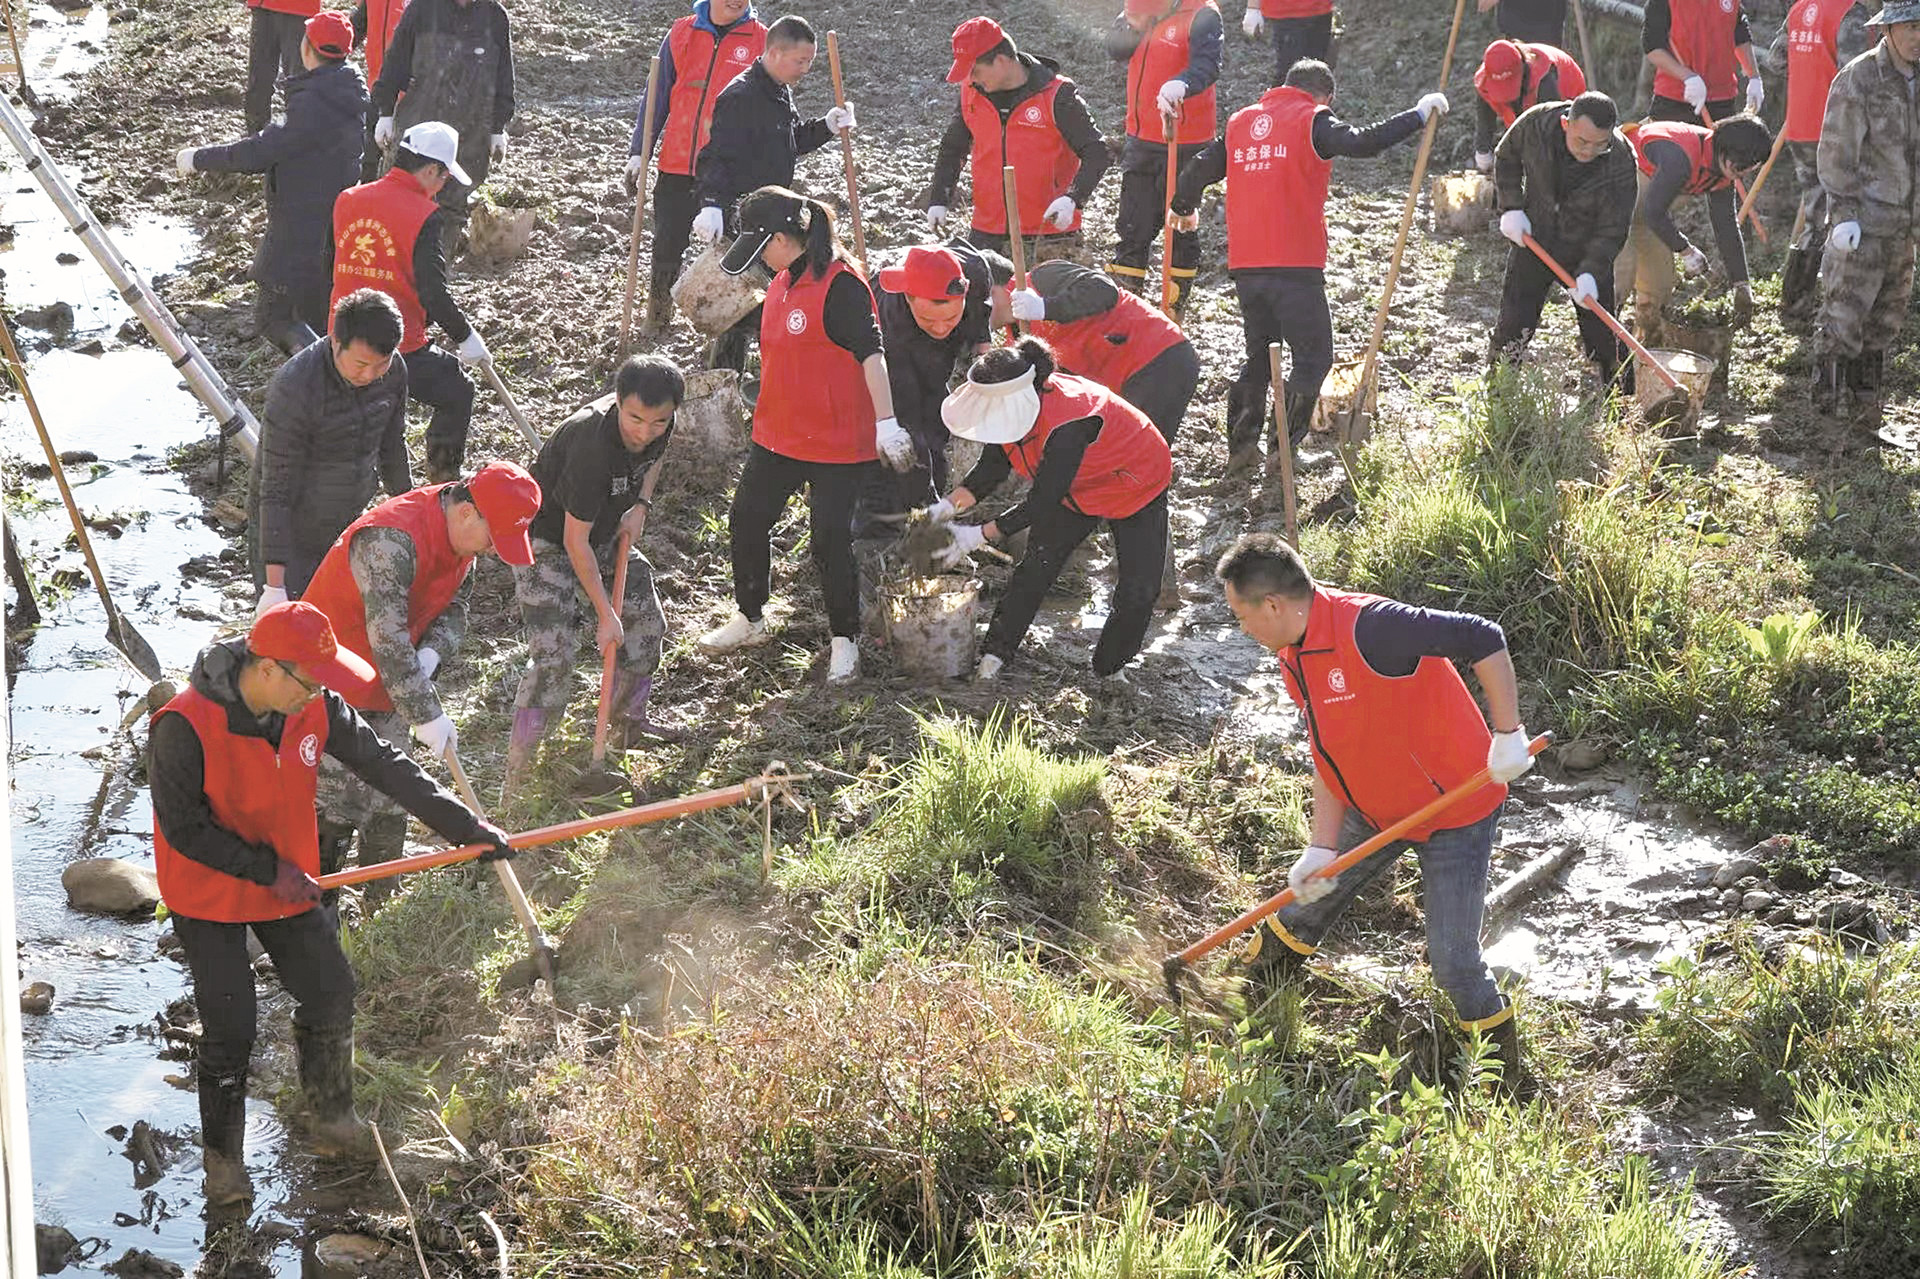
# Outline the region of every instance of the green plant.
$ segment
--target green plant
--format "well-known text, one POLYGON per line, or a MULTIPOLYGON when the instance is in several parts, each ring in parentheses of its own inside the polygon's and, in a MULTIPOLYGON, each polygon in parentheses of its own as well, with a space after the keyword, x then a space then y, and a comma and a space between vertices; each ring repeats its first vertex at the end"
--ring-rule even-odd
POLYGON ((1800 664, 1820 623, 1819 613, 1810 610, 1794 614, 1772 614, 1758 626, 1742 629, 1756 660, 1769 668, 1778 676, 1788 675, 1800 664))

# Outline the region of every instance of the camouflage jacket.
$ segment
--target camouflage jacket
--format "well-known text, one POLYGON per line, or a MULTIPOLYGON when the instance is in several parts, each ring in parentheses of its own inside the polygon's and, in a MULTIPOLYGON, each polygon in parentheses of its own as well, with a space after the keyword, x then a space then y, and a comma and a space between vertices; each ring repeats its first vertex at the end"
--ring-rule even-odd
POLYGON ((1829 95, 1816 158, 1820 180, 1831 202, 1831 222, 1856 221, 1869 233, 1911 227, 1918 187, 1915 172, 1920 169, 1920 102, 1913 85, 1895 66, 1884 38, 1872 50, 1854 59, 1838 72, 1829 95))
MULTIPOLYGON (((349 565, 365 606, 368 639, 375 666, 398 713, 411 725, 426 723, 443 713, 434 685, 422 670, 409 630, 409 600, 417 562, 412 538, 399 529, 371 526, 356 532, 349 547, 349 565)), ((457 597, 423 632, 418 647, 434 649, 444 662, 452 658, 465 636, 467 618, 465 600, 457 597)))

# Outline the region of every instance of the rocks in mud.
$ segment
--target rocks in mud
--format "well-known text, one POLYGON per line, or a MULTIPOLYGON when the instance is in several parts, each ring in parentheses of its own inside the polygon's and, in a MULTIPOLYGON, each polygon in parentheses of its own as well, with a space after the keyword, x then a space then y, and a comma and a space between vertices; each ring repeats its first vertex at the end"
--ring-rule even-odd
POLYGON ((71 305, 64 301, 57 301, 47 306, 16 311, 15 318, 18 324, 61 336, 71 332, 75 322, 75 314, 71 305))
POLYGON ((1859 939, 1882 943, 1888 939, 1888 930, 1871 903, 1856 898, 1840 897, 1821 903, 1816 912, 1816 921, 1823 930, 1835 933, 1844 933, 1859 939))
POLYGON ((329 1279, 354 1279, 384 1258, 391 1249, 390 1245, 366 1235, 345 1233, 326 1236, 314 1245, 314 1254, 319 1274, 329 1279))
POLYGON ((152 871, 115 858, 102 857, 81 860, 69 865, 62 875, 62 886, 67 892, 70 905, 77 910, 118 915, 148 912, 161 900, 157 880, 152 871))
POLYGON ((1584 739, 1568 743, 1564 746, 1556 748, 1555 759, 1561 768, 1568 772, 1583 772, 1590 771, 1606 763, 1611 753, 1604 744, 1584 739))
POLYGON ((79 1250, 79 1242, 69 1230, 61 1226, 35 1223, 35 1236, 37 1273, 43 1275, 60 1273, 79 1250))
POLYGON ((76 254, 69 251, 63 251, 55 255, 56 262, 63 265, 70 265, 79 263, 82 259, 76 254))
POLYGON ((21 1013, 28 1015, 45 1015, 51 1011, 55 994, 55 987, 50 983, 43 981, 33 981, 21 991, 20 1002, 21 1013))
POLYGON ((185 1272, 180 1265, 156 1256, 142 1249, 131 1249, 119 1259, 103 1268, 106 1272, 122 1279, 183 1279, 185 1272))
POLYGON ((1754 888, 1746 891, 1742 894, 1739 903, 1739 908, 1743 913, 1756 914, 1773 907, 1779 900, 1775 895, 1762 889, 1754 888))
POLYGON ((1761 874, 1764 870, 1761 863, 1751 857, 1743 855, 1732 859, 1724 863, 1715 871, 1711 882, 1714 887, 1724 889, 1733 887, 1738 881, 1761 874))

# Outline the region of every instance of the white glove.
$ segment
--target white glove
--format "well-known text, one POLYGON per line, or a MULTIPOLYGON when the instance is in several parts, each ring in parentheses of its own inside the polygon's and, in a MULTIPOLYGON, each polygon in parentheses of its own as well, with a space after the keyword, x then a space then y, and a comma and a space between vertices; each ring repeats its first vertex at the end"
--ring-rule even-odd
POLYGON ((195 157, 198 148, 192 147, 186 147, 179 151, 176 158, 178 172, 184 176, 196 172, 195 157))
POLYGON ((1746 86, 1746 94, 1747 110, 1751 113, 1757 115, 1761 112, 1765 98, 1765 92, 1762 78, 1757 74, 1748 79, 1746 86))
POLYGON ((289 595, 283 586, 263 585, 254 613, 256 620, 268 610, 276 605, 286 602, 289 595))
POLYGON ((508 144, 507 135, 503 132, 490 134, 489 145, 490 162, 495 164, 502 163, 507 152, 508 144))
POLYGON ((926 216, 930 227, 936 231, 943 227, 949 216, 949 211, 947 206, 940 204, 929 205, 926 211, 926 216))
POLYGON ((843 105, 838 105, 828 110, 824 118, 826 126, 831 133, 838 134, 852 130, 857 127, 854 102, 849 101, 843 105))
POLYGON ((1014 289, 1009 294, 1011 314, 1016 321, 1031 322, 1045 320, 1045 298, 1032 289, 1014 289))
POLYGON ((625 173, 625 184, 629 195, 637 195, 648 168, 648 158, 644 156, 629 156, 625 173))
POLYGON ((1434 113, 1447 114, 1451 108, 1445 93, 1431 92, 1419 99, 1414 108, 1419 114, 1423 123, 1430 119, 1434 113))
POLYGON ((948 526, 953 537, 948 547, 935 556, 936 561, 943 569, 952 570, 965 563, 972 552, 987 543, 983 525, 961 524, 948 526))
POLYGON ((436 719, 412 726, 411 733, 418 742, 427 748, 430 754, 436 758, 445 757, 457 744, 457 731, 451 718, 444 712, 436 719))
POLYGON ((912 437, 898 422, 896 417, 881 418, 876 424, 876 448, 889 467, 898 472, 905 472, 913 467, 918 457, 912 437))
POLYGON ((1528 749, 1530 741, 1523 724, 1510 732, 1493 734, 1490 744, 1487 759, 1487 769, 1494 782, 1509 783, 1533 768, 1534 759, 1528 749))
POLYGON ((395 122, 392 116, 379 117, 376 123, 374 135, 376 146, 383 150, 388 150, 393 146, 395 135, 395 122))
POLYGON ((1483 174, 1492 172, 1495 165, 1495 154, 1490 152, 1476 152, 1474 158, 1474 165, 1476 170, 1483 174))
POLYGON ((490 354, 477 329, 471 327, 469 334, 457 347, 455 354, 463 365, 472 366, 484 363, 490 360, 490 354))
POLYGON ((1583 273, 1576 278, 1570 294, 1572 302, 1577 306, 1582 306, 1597 299, 1597 281, 1591 273, 1583 273))
POLYGON ((1243 30, 1247 37, 1254 38, 1258 36, 1264 27, 1265 19, 1259 5, 1259 0, 1248 0, 1247 9, 1243 19, 1243 30))
POLYGON ((1703 109, 1707 101, 1708 93, 1706 84, 1703 78, 1697 75, 1688 75, 1683 84, 1683 98, 1687 105, 1697 111, 1703 109))
POLYGON ((1322 876, 1317 873, 1335 861, 1338 855, 1333 849, 1320 846, 1308 846, 1296 860, 1289 872, 1288 883, 1294 894, 1295 901, 1303 905, 1315 902, 1333 891, 1337 884, 1338 876, 1322 876))
POLYGON ((952 501, 946 498, 942 498, 923 509, 922 513, 927 521, 933 523, 945 523, 951 520, 958 512, 952 501))
POLYGON ((1076 205, 1071 197, 1063 195, 1052 201, 1044 212, 1043 219, 1046 224, 1058 230, 1065 230, 1070 227, 1076 212, 1076 205))
POLYGON ((724 232, 724 215, 719 207, 710 205, 702 208, 693 220, 692 229, 695 235, 703 242, 710 245, 717 241, 724 232))
POLYGON ((429 646, 419 648, 416 654, 417 662, 424 677, 431 681, 441 662, 441 655, 433 648, 429 646))
POLYGON ((1159 111, 1162 115, 1173 115, 1187 95, 1188 87, 1183 80, 1175 78, 1167 81, 1159 88, 1156 101, 1159 111))
POLYGON ((1681 255, 1681 266, 1686 275, 1690 277, 1699 276, 1707 270, 1708 260, 1704 252, 1697 247, 1690 245, 1681 255))
POLYGON ((1835 249, 1841 252, 1850 252, 1858 248, 1861 241, 1861 227, 1857 221, 1849 220, 1837 224, 1833 227, 1829 237, 1829 243, 1835 249))
POLYGON ((1524 237, 1531 235, 1531 222, 1524 210, 1514 209, 1501 214, 1499 221, 1499 232, 1516 245, 1524 246, 1524 237))

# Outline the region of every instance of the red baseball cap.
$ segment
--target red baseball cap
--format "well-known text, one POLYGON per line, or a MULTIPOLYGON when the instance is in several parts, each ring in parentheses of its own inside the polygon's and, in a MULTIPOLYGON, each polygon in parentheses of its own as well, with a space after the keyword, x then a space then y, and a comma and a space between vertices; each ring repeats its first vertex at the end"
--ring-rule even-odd
POLYGON ((1004 31, 991 17, 979 16, 966 20, 955 29, 952 39, 954 60, 946 78, 949 83, 963 83, 968 79, 972 64, 1007 38, 1004 31))
POLYGON ((345 59, 351 51, 353 44, 353 31, 347 15, 336 11, 321 11, 305 23, 305 37, 321 55, 336 60, 345 59))
POLYGON ((527 528, 541 507, 542 495, 538 483, 525 469, 509 461, 491 461, 479 469, 466 485, 472 500, 489 527, 495 552, 508 565, 526 567, 534 561, 527 528))
POLYGON ((952 250, 933 246, 917 246, 909 249, 901 265, 879 271, 879 282, 884 289, 913 297, 935 300, 949 300, 966 296, 968 287, 960 259, 952 250))
POLYGON ((1524 52, 1517 43, 1507 40, 1499 40, 1489 45, 1483 57, 1483 61, 1474 78, 1475 88, 1481 96, 1491 103, 1510 103, 1520 96, 1521 80, 1526 60, 1524 52))
POLYGON ((315 680, 353 702, 380 687, 374 667, 356 653, 339 646, 327 615, 314 605, 300 600, 276 604, 261 615, 248 633, 247 648, 254 655, 298 666, 315 680))

